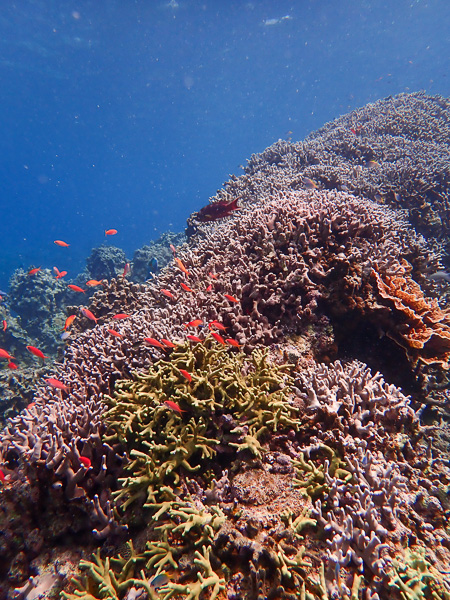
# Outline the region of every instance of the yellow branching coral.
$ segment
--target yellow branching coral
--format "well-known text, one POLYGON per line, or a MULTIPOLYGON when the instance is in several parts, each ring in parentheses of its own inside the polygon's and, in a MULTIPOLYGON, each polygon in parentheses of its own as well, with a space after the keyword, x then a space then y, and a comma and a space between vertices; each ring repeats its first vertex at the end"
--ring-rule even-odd
POLYGON ((161 485, 178 483, 181 470, 188 472, 197 471, 216 455, 218 444, 237 449, 232 452, 247 450, 259 457, 262 451, 261 440, 268 431, 276 431, 283 428, 297 428, 296 409, 289 400, 292 395, 292 380, 289 374, 290 365, 277 366, 269 363, 267 351, 254 351, 250 357, 232 352, 227 348, 220 346, 210 337, 203 344, 179 346, 168 359, 161 360, 152 366, 148 374, 136 374, 134 379, 117 382, 113 398, 106 399, 110 407, 106 416, 109 431, 107 441, 119 441, 127 447, 130 461, 127 467, 130 475, 122 480, 122 488, 116 496, 125 500, 125 506, 137 498, 143 499, 148 505, 156 502, 157 491, 161 485), (226 435, 223 431, 220 420, 226 418, 232 423, 226 435), (189 372, 191 382, 180 372, 189 372))

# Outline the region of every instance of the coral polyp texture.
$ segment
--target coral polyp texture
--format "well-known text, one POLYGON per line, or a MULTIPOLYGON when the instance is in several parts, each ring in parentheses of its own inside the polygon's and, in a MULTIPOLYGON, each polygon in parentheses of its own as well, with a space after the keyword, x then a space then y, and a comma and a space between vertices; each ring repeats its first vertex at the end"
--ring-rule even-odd
MULTIPOLYGON (((131 283, 120 274, 94 294, 88 307, 95 319, 79 314, 62 361, 53 365, 52 380, 42 378, 28 407, 8 421, 0 436, 0 581, 0 596, 37 597, 46 583, 68 600, 203 599, 393 600, 450 599, 449 394, 450 316, 445 298, 446 278, 432 279, 444 271, 446 242, 448 167, 442 157, 448 142, 448 100, 415 94, 387 99, 346 115, 298 144, 280 142, 251 158, 243 176, 231 179, 213 200, 240 206, 226 217, 205 222, 192 215, 185 244, 161 254, 165 261, 146 283, 131 283), (418 234, 408 220, 408 214, 421 230, 418 234), (427 129, 421 126, 428 109, 427 129)), ((150 249, 136 266, 136 280, 144 281, 154 252, 150 249)))

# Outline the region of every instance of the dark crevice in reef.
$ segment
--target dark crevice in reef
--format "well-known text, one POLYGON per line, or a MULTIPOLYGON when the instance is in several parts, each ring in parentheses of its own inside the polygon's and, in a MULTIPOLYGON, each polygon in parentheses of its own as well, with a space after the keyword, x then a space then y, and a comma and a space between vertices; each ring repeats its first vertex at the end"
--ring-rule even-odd
POLYGON ((370 322, 349 314, 348 317, 333 324, 338 348, 337 359, 347 361, 357 359, 366 363, 373 372, 380 371, 385 380, 401 388, 405 394, 411 394, 418 393, 420 388, 416 381, 409 362, 403 349, 370 322))

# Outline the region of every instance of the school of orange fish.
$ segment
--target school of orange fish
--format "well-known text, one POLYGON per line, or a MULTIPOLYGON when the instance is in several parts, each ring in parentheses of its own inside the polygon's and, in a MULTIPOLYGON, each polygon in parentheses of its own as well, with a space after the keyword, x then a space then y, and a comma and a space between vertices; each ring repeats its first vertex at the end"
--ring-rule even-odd
MULTIPOLYGON (((214 320, 206 324, 199 318, 184 324, 184 328, 201 328, 207 325, 210 334, 217 342, 225 346, 240 348, 239 343, 234 339, 221 336, 218 331, 226 332, 226 327, 218 321, 214 320)), ((158 340, 147 336, 142 341, 151 346, 156 347, 165 352, 176 347, 178 345, 165 338, 158 340)), ((61 381, 53 377, 49 377, 44 379, 48 385, 65 393, 69 393, 69 388, 61 381)), ((170 243, 170 248, 173 254, 175 264, 188 279, 190 274, 183 262, 176 255, 178 250, 170 243)), ((0 347, 0 360, 6 358, 8 367, 13 370, 18 368, 14 357, 6 350, 0 347)), ((39 348, 27 344, 26 349, 33 355, 44 362, 47 357, 39 348)), ((97 324, 98 319, 88 308, 80 307, 80 314, 97 324)), ((163 403, 170 409, 180 414, 184 412, 177 403, 169 400, 163 403)), ((77 314, 71 314, 65 321, 63 331, 68 332, 76 318, 77 314)), ((186 339, 193 343, 202 343, 203 339, 195 335, 187 334, 186 339)), ((60 271, 57 267, 53 267, 56 279, 60 279, 67 275, 67 270, 60 271)), ((86 290, 79 286, 72 284, 68 284, 67 288, 79 293, 86 293, 86 290)), ((108 328, 107 331, 112 337, 123 338, 122 334, 114 328, 108 328)), ((118 313, 111 318, 117 322, 131 316, 124 313, 118 313)), ((92 279, 86 282, 86 286, 91 287, 102 285, 102 281, 92 279)), ((163 287, 160 291, 162 295, 174 300, 174 294, 163 287)), ((191 374, 185 370, 179 371, 189 383, 193 380, 191 374)), ((37 267, 28 270, 28 276, 35 276, 43 267, 37 267)), ((230 303, 239 303, 238 299, 228 294, 222 294, 230 303)), ((122 275, 122 280, 130 273, 130 264, 126 263, 122 275)), ((71 245, 61 240, 54 240, 55 245, 66 248, 71 245)), ((185 291, 195 293, 187 284, 181 281, 180 286, 185 291)), ((119 232, 115 229, 106 229, 105 236, 115 235, 119 232)), ((90 460, 85 457, 81 457, 86 468, 90 468, 90 460)), ((4 481, 6 475, 0 470, 0 482, 4 481)), ((218 276, 210 271, 210 278, 217 280, 218 276)), ((207 292, 212 290, 212 283, 205 288, 207 292)), ((7 329, 7 321, 3 320, 3 330, 7 329)))

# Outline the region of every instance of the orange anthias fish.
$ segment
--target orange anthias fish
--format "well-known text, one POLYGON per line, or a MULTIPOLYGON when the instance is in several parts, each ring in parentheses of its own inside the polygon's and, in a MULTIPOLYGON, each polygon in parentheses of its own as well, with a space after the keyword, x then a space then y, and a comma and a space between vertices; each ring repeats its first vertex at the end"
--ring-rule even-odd
POLYGON ((89 309, 85 308, 81 308, 80 310, 83 315, 90 320, 94 321, 96 324, 98 320, 98 318, 93 315, 93 314, 89 309))
POLYGON ((190 322, 184 324, 185 329, 186 328, 191 327, 198 327, 202 325, 203 323, 201 319, 197 319, 190 322))
POLYGON ((127 276, 131 269, 130 263, 126 263, 124 267, 124 269, 122 275, 122 279, 126 279, 124 278, 127 276))
POLYGON ((229 338, 225 340, 226 342, 227 343, 232 346, 235 347, 239 348, 240 347, 239 343, 236 340, 229 338))
POLYGON ((211 332, 211 334, 214 338, 217 341, 223 345, 226 345, 226 343, 223 337, 219 334, 215 332, 211 332))
POLYGON ((6 477, 4 472, 0 469, 0 482, 3 483, 5 482, 5 477, 6 477))
POLYGON ((209 284, 206 289, 206 290, 204 291, 209 292, 212 290, 212 284, 209 284))
POLYGON ((218 276, 212 272, 209 272, 209 276, 214 279, 217 280, 218 278, 218 276))
POLYGON ((43 359, 41 360, 45 360, 47 358, 43 353, 42 351, 35 347, 30 345, 26 346, 26 347, 30 353, 37 357, 43 359))
POLYGON ((175 348, 176 346, 176 344, 175 344, 169 340, 165 339, 166 338, 161 338, 161 341, 166 347, 171 348, 175 348))
POLYGON ((191 341, 195 343, 201 343, 202 341, 201 339, 196 336, 191 335, 187 335, 187 338, 191 341))
POLYGON ((179 413, 180 415, 184 412, 187 412, 183 410, 182 410, 178 404, 170 400, 168 400, 163 403, 172 410, 179 413))
POLYGON ((74 291, 76 292, 85 293, 85 290, 84 290, 80 287, 76 285, 72 284, 68 284, 68 287, 74 291))
POLYGON ((111 329, 107 329, 108 333, 109 333, 113 336, 120 338, 124 338, 122 337, 124 336, 115 330, 111 329))
POLYGON ((65 320, 64 330, 67 330, 71 325, 75 319, 76 317, 76 315, 69 315, 71 316, 67 317, 66 322, 65 320))
POLYGON ((9 369, 13 370, 18 369, 18 366, 14 363, 10 361, 9 363, 8 361, 8 365, 7 365, 9 369))
POLYGON ((7 322, 8 321, 4 320, 3 319, 2 324, 3 331, 6 331, 7 327, 7 322))
POLYGON ((175 259, 174 259, 181 271, 187 275, 185 276, 189 276, 189 272, 186 268, 182 261, 179 258, 175 257, 175 259))
POLYGON ((168 290, 166 289, 161 289, 161 293, 167 297, 173 299, 176 297, 168 290))
POLYGON ((239 300, 232 296, 228 294, 224 294, 224 297, 228 300, 235 303, 239 303, 239 300))
POLYGON ((222 324, 219 322, 215 320, 214 320, 210 322, 208 326, 210 330, 214 327, 220 330, 225 331, 226 329, 226 327, 222 324))
POLYGON ((105 230, 105 236, 110 236, 115 235, 119 232, 115 229, 107 229, 109 230, 105 230))
POLYGON ((37 267, 39 268, 34 268, 29 271, 28 274, 29 275, 33 275, 40 271, 41 269, 41 267, 37 267))
POLYGON ((44 380, 50 385, 50 386, 63 391, 68 392, 68 387, 60 381, 58 379, 52 378, 48 378, 44 380))
POLYGON ((92 280, 87 281, 86 284, 87 286, 94 287, 100 285, 102 285, 102 281, 92 279, 92 280))
POLYGON ((193 290, 188 286, 184 283, 182 282, 180 282, 180 286, 181 286, 183 290, 190 292, 193 292, 193 290))
POLYGON ((192 380, 192 377, 190 373, 183 369, 179 369, 181 374, 189 381, 189 384, 192 380))
POLYGON ((13 360, 15 358, 9 354, 6 350, 0 348, 0 358, 4 358, 9 360, 13 360))
POLYGON ((159 348, 165 350, 165 349, 164 345, 157 340, 153 338, 144 338, 144 341, 151 345, 159 348))
POLYGON ((62 278, 66 275, 67 275, 67 271, 62 271, 57 274, 56 279, 58 280, 62 278))
POLYGON ((59 240, 55 240, 54 243, 59 246, 62 247, 68 247, 71 245, 63 241, 59 240))
POLYGON ((177 250, 173 244, 169 244, 169 246, 171 250, 172 251, 174 256, 176 255, 177 250))
POLYGON ((91 461, 89 458, 81 455, 79 459, 82 464, 88 469, 91 467, 91 461))
POLYGON ((129 315, 124 313, 121 313, 114 315, 112 318, 117 320, 129 318, 131 316, 129 315))

